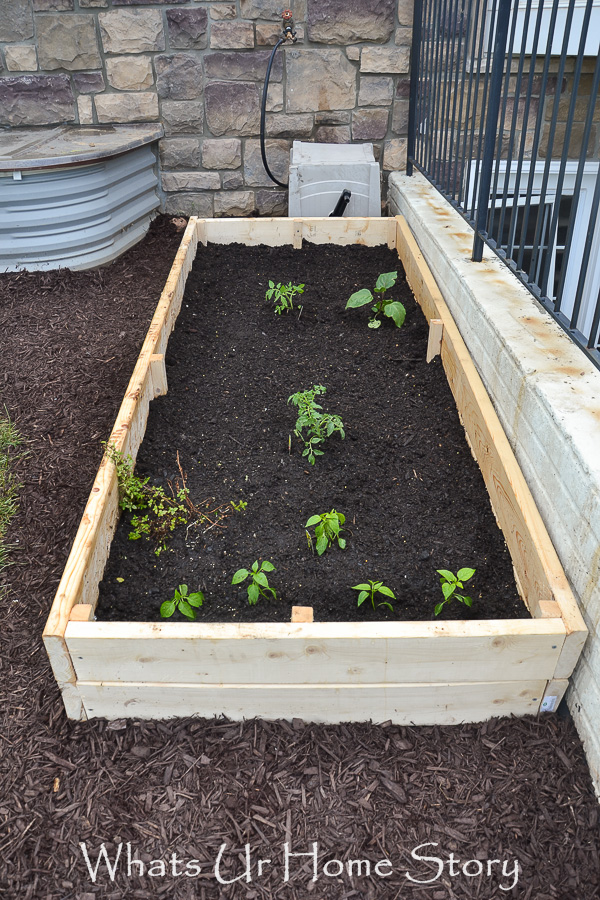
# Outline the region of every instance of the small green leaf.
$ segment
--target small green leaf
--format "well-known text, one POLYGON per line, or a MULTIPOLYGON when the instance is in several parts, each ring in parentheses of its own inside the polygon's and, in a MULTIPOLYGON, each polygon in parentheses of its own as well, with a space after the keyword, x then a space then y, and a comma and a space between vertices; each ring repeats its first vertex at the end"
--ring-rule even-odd
POLYGON ((467 581, 474 576, 476 570, 471 568, 461 568, 457 574, 457 578, 462 581, 467 581))
POLYGON ((188 591, 188 586, 185 584, 178 586, 178 590, 180 594, 181 597, 183 598, 187 597, 188 591))
POLYGON ((384 309, 384 313, 387 317, 391 317, 394 321, 397 327, 401 327, 405 321, 406 315, 405 307, 399 302, 395 301, 387 304, 384 309))
POLYGON ((369 591, 370 589, 370 585, 368 584, 358 584, 360 585, 352 586, 352 589, 363 590, 369 591))
POLYGON ((243 568, 237 570, 232 579, 232 584, 237 584, 242 582, 248 577, 249 573, 247 569, 243 568))
POLYGON ((190 605, 186 600, 182 600, 179 606, 179 611, 189 619, 196 619, 196 614, 190 605))
POLYGON ((309 527, 320 523, 321 519, 320 515, 312 515, 306 523, 305 527, 309 527))
POLYGON ((354 293, 353 293, 347 302, 345 309, 361 307, 373 301, 373 294, 367 289, 363 289, 354 293))
POLYGON ((376 329, 380 327, 381 323, 381 321, 377 319, 373 319, 368 322, 368 327, 374 329, 376 329))
POLYGON ((317 541, 316 546, 317 552, 320 557, 327 549, 329 545, 329 539, 323 534, 317 541))
POLYGON ((381 274, 379 276, 376 283, 375 290, 377 292, 382 292, 387 290, 393 286, 396 282, 398 273, 397 272, 392 272, 381 274))
POLYGON ((443 608, 444 604, 443 602, 439 603, 435 606, 434 614, 437 615, 435 616, 439 615, 443 608))
POLYGON ((121 577, 117 577, 116 580, 117 582, 122 583, 123 583, 125 579, 121 577))
POLYGON ((436 570, 443 578, 452 583, 456 582, 456 577, 453 573, 448 570, 436 570))
POLYGON ((390 589, 385 586, 381 585, 383 586, 379 587, 378 592, 393 599, 396 599, 394 594, 390 589))
POLYGON ((363 591, 359 594, 358 599, 357 606, 360 606, 369 595, 369 592, 365 590, 366 591, 363 591))
POLYGON ((173 600, 169 600, 162 603, 160 609, 160 613, 161 617, 166 618, 172 616, 175 610, 176 606, 175 602, 173 600))
POLYGON ((346 540, 342 538, 338 538, 338 545, 340 548, 341 549, 345 549, 346 545, 346 540))
POLYGON ((255 561, 252 565, 251 569, 252 573, 256 573, 258 570, 258 561, 255 561))
POLYGON ((248 596, 249 604, 252 605, 256 604, 259 596, 259 586, 255 583, 251 583, 248 588, 248 596))
POLYGON ((442 591, 446 600, 448 600, 454 593, 456 589, 456 584, 450 584, 446 582, 441 585, 442 591))
POLYGON ((204 600, 204 596, 202 592, 194 592, 189 595, 187 599, 190 605, 195 607, 199 607, 203 605, 204 600))
POLYGON ((261 568, 264 571, 268 572, 275 571, 275 566, 269 561, 263 561, 261 568))
POLYGON ((266 574, 262 571, 258 571, 260 572, 255 573, 253 577, 254 577, 254 582, 264 587, 268 587, 268 580, 266 574))
POLYGON ((467 607, 472 607, 473 599, 469 596, 462 596, 461 598, 467 607))
POLYGON ((387 602, 384 601, 384 602, 379 603, 378 606, 383 606, 388 607, 393 613, 393 609, 392 605, 387 602))

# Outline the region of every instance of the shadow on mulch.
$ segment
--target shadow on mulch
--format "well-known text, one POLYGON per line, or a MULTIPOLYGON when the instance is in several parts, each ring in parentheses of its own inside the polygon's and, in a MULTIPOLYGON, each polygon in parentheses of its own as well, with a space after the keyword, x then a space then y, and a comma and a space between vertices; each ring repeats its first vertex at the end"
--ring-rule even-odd
POLYGON ((0 276, 1 399, 26 440, 30 455, 22 464, 21 510, 11 532, 14 565, 3 573, 8 589, 1 599, 0 692, 0 896, 20 900, 116 900, 120 898, 337 898, 406 897, 433 900, 510 897, 537 900, 592 900, 600 895, 598 811, 582 749, 572 723, 554 716, 440 728, 402 728, 390 725, 313 726, 304 724, 191 720, 149 723, 67 722, 41 641, 42 629, 107 437, 180 238, 169 219, 160 218, 145 241, 109 267, 87 273, 24 273, 0 276), (312 856, 290 858, 290 881, 285 880, 285 842, 292 853, 317 853, 315 882, 312 856), (230 885, 217 883, 215 864, 223 844, 221 879, 243 878, 230 885), (103 862, 92 876, 102 843, 115 876, 103 862), (245 845, 250 853, 250 881, 245 876, 245 845), (271 858, 258 875, 258 858, 271 858))

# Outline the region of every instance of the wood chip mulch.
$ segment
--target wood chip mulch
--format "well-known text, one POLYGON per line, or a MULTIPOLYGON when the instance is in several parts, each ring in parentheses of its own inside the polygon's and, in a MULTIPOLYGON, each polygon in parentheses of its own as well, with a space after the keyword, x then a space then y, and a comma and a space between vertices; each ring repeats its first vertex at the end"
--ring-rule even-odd
POLYGON ((426 898, 432 900, 512 897, 521 900, 592 900, 600 897, 599 811, 581 745, 571 721, 554 715, 441 728, 403 728, 389 724, 321 726, 292 722, 178 720, 151 723, 95 720, 73 724, 66 719, 40 637, 106 439, 181 235, 167 218, 156 220, 147 239, 111 266, 88 273, 24 273, 0 275, 0 398, 27 442, 28 458, 21 464, 21 510, 11 531, 14 565, 1 574, 8 588, 0 600, 0 896, 17 900, 116 900, 122 898, 230 898, 426 898), (103 844, 106 857, 95 868, 103 844))

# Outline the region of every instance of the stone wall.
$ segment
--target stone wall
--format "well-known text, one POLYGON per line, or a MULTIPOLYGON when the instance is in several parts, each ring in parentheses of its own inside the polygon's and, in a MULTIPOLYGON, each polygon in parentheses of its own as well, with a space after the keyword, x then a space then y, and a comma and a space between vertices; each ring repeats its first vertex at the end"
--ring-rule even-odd
MULTIPOLYGON (((161 179, 166 212, 212 216, 286 213, 287 195, 268 179, 260 155, 259 126, 262 86, 270 51, 280 35, 283 0, 33 0, 2 0, 0 14, 0 126, 47 126, 59 123, 100 124, 161 121, 166 132, 160 147, 161 179)), ((293 12, 299 42, 280 48, 274 61, 267 101, 266 131, 268 163, 277 178, 285 182, 292 139, 342 143, 372 141, 384 174, 405 167, 412 0, 286 0, 293 12)))

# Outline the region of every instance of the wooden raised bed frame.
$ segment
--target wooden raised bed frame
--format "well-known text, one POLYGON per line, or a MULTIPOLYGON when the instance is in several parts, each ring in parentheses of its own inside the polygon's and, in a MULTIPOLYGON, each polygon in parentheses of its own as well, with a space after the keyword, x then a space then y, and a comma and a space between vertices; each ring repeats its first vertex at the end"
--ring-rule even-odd
POLYGON ((554 549, 497 416, 452 317, 403 217, 363 219, 190 219, 136 365, 110 439, 119 450, 135 458, 144 433, 150 401, 167 391, 164 353, 177 316, 198 242, 303 246, 302 242, 375 245, 384 244, 396 248, 414 294, 431 326, 428 358, 439 351, 468 439, 483 474, 494 511, 511 552, 520 593, 532 616, 518 620, 342 624, 313 622, 238 624, 92 622, 98 589, 119 515, 116 469, 106 457, 102 460, 44 632, 44 640, 69 718, 104 717, 166 718, 176 715, 282 718, 296 717, 319 722, 389 720, 404 724, 445 724, 553 709, 564 693, 586 637, 585 626, 554 549))

